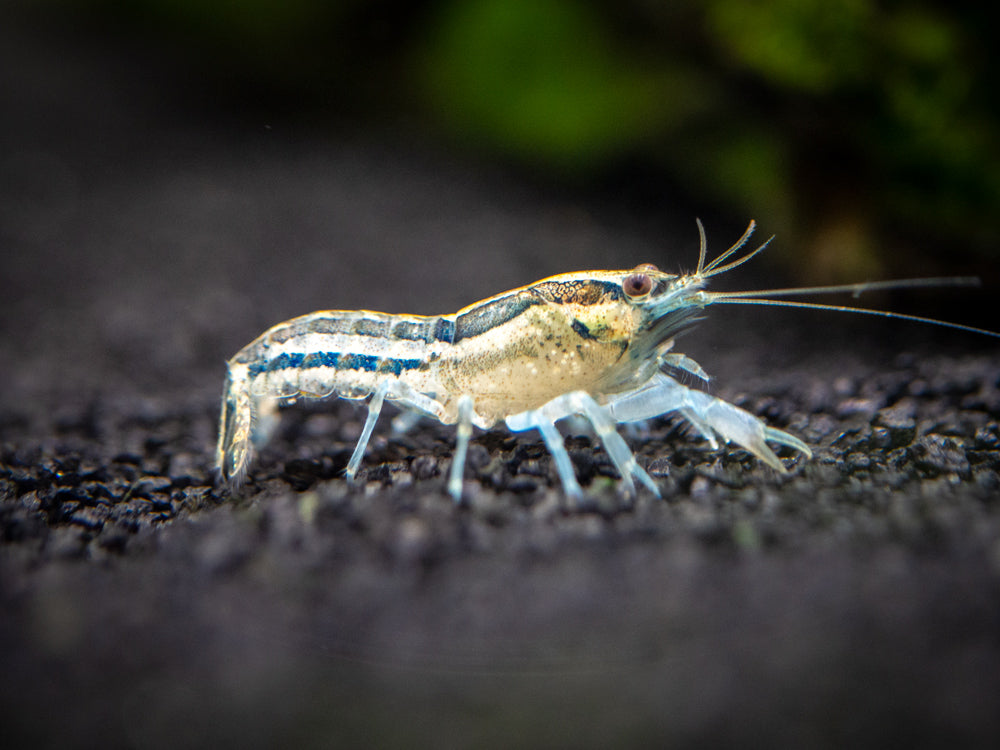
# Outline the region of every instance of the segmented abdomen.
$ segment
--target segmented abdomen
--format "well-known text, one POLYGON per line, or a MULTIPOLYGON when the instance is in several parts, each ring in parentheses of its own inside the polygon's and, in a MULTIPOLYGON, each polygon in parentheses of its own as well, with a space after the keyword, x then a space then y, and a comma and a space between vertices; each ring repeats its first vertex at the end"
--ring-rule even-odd
POLYGON ((405 316, 365 311, 323 311, 300 317, 271 328, 237 354, 230 362, 231 369, 245 365, 248 390, 256 397, 321 397, 333 395, 349 398, 365 398, 385 376, 405 379, 421 391, 433 385, 430 364, 441 347, 449 344, 454 334, 454 321, 446 317, 405 316))

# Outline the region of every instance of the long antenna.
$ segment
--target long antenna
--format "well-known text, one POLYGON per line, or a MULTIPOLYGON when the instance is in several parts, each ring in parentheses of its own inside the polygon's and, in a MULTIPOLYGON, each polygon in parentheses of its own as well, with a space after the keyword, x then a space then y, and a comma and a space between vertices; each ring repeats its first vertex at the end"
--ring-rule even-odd
MULTIPOLYGON (((978 327, 944 321, 927 317, 852 306, 786 300, 770 299, 784 296, 848 293, 857 298, 864 292, 887 290, 935 287, 971 287, 981 285, 977 277, 933 277, 869 282, 811 287, 798 287, 728 292, 700 292, 702 298, 709 304, 748 304, 853 313, 918 322, 992 337, 1000 339, 1000 333, 978 327)), ((748 261, 766 248, 773 237, 764 242, 760 247, 734 260, 728 260, 746 245, 756 226, 755 222, 751 221, 745 232, 734 245, 705 266, 706 241, 704 228, 700 220, 696 220, 699 229, 700 241, 698 269, 695 275, 706 279, 733 269, 748 261)))
POLYGON ((918 322, 987 336, 1000 339, 1000 333, 972 326, 964 325, 921 316, 866 308, 798 301, 749 298, 738 293, 733 296, 725 294, 708 294, 710 303, 761 305, 853 313, 918 322))
POLYGON ((981 282, 977 277, 933 277, 927 278, 903 279, 824 286, 785 288, 748 291, 707 293, 710 298, 742 298, 783 296, 817 294, 850 293, 856 298, 864 292, 897 289, 932 287, 936 288, 952 286, 965 287, 979 287, 981 282))

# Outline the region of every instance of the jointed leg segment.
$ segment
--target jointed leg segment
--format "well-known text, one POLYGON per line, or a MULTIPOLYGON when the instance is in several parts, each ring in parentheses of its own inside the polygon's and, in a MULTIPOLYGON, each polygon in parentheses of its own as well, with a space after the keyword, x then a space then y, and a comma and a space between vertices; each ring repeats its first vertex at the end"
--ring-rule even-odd
POLYGON ((389 390, 390 381, 383 381, 374 392, 368 404, 368 414, 361 434, 350 459, 345 473, 348 481, 353 481, 362 459, 374 427, 382 408, 385 397, 389 390))
POLYGON ((372 395, 368 405, 368 412, 364 427, 350 459, 345 473, 348 480, 353 480, 362 460, 376 422, 386 399, 393 400, 403 407, 419 414, 430 414, 439 418, 443 411, 443 406, 435 399, 417 391, 403 382, 386 380, 379 385, 372 395))
POLYGON ((448 492, 457 503, 461 500, 462 482, 467 451, 472 434, 473 399, 468 395, 463 395, 458 401, 458 417, 456 443, 447 485, 448 492))
POLYGON ((657 373, 644 385, 632 391, 619 394, 609 399, 607 407, 616 422, 639 421, 677 411, 697 429, 713 448, 717 447, 716 436, 739 445, 776 470, 786 472, 785 467, 766 442, 769 441, 790 447, 810 457, 811 452, 807 445, 794 436, 769 426, 752 414, 723 400, 682 385, 664 373, 657 373))
POLYGON ((575 391, 555 398, 537 409, 510 416, 505 421, 510 430, 517 432, 538 428, 553 458, 566 494, 576 501, 583 496, 561 435, 555 425, 556 421, 574 414, 581 414, 589 420, 611 459, 622 476, 627 492, 631 495, 635 490, 634 479, 638 479, 649 490, 656 495, 660 494, 656 485, 646 472, 639 466, 624 440, 617 431, 614 419, 606 407, 601 406, 586 391, 575 391))

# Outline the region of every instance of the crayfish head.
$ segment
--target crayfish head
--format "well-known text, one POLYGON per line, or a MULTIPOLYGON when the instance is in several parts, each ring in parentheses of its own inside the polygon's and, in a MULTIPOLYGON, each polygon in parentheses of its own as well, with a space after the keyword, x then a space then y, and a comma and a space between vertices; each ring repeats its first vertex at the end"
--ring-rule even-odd
POLYGON ((696 274, 670 274, 662 272, 651 264, 644 264, 624 273, 621 283, 623 298, 632 309, 636 324, 628 352, 630 358, 640 363, 655 358, 656 353, 665 348, 676 335, 691 326, 698 318, 699 313, 709 302, 704 290, 705 278, 696 274))

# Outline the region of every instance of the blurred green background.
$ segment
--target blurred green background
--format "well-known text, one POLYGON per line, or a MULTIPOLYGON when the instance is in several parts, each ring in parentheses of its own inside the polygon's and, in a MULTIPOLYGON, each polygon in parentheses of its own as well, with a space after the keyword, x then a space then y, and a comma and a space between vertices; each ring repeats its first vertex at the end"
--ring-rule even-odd
POLYGON ((981 2, 899 2, 867 0, 323 0, 34 0, 31 12, 130 42, 172 75, 176 91, 211 107, 326 128, 376 126, 396 134, 408 132, 479 159, 503 163, 538 179, 572 187, 646 182, 653 191, 666 183, 693 203, 760 221, 768 233, 777 233, 801 280, 845 280, 932 271, 943 257, 950 273, 995 260, 1000 239, 1000 158, 995 9, 981 2))

